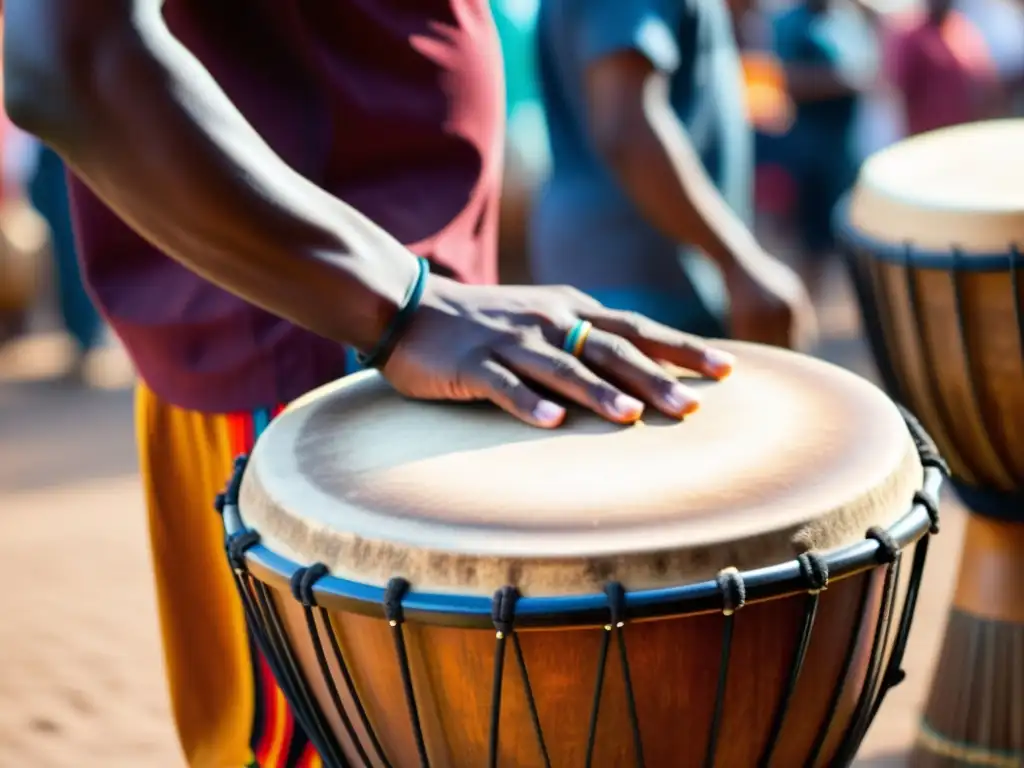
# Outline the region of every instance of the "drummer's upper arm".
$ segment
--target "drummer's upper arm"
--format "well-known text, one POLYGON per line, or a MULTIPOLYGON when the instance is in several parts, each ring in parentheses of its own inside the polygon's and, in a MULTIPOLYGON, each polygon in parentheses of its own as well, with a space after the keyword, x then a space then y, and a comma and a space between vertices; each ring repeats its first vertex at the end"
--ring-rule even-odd
POLYGON ((16 124, 33 132, 38 120, 50 120, 56 110, 71 108, 77 78, 101 75, 102 52, 111 50, 110 42, 121 36, 135 33, 146 19, 159 13, 163 0, 2 0, 4 7, 4 102, 7 113, 16 124))
POLYGON ((633 127, 646 120, 645 111, 650 109, 652 101, 664 100, 664 107, 668 108, 667 78, 679 66, 680 54, 672 22, 648 0, 576 0, 565 5, 575 5, 578 15, 574 29, 575 53, 583 72, 586 107, 591 137, 600 150, 613 151, 625 141, 633 127))

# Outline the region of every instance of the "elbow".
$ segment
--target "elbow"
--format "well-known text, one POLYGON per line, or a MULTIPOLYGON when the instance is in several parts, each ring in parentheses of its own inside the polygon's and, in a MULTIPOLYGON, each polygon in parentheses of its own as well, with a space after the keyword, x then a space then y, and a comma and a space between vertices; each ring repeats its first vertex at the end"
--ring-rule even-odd
POLYGON ((64 133, 69 117, 69 105, 65 97, 66 89, 62 86, 67 80, 65 74, 59 68, 45 69, 15 66, 5 68, 4 108, 10 121, 19 128, 51 144, 64 133))
POLYGON ((63 112, 53 94, 58 90, 52 86, 53 80, 36 72, 31 73, 9 68, 5 71, 4 98, 4 109, 11 122, 19 128, 46 141, 50 141, 53 135, 60 132, 63 112))
POLYGON ((95 60, 94 43, 84 41, 81 34, 49 32, 18 36, 7 34, 4 47, 4 108, 9 119, 18 127, 50 144, 57 145, 68 136, 88 87, 87 79, 95 60))

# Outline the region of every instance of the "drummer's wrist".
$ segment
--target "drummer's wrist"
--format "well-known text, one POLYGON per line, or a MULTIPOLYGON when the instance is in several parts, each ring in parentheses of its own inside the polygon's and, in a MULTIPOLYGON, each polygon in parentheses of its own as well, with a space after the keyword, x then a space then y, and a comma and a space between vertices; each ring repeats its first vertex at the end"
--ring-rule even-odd
POLYGON ((400 302, 387 312, 378 332, 373 340, 358 347, 357 357, 361 366, 369 368, 383 368, 395 347, 411 323, 423 296, 430 273, 427 259, 417 258, 415 275, 409 282, 400 302))

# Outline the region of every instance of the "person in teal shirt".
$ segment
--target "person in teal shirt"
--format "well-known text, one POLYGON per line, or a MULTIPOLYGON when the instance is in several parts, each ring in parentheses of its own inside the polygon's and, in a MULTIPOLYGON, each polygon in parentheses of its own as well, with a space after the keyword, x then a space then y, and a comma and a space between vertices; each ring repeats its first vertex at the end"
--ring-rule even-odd
POLYGON ((818 289, 825 260, 834 248, 833 217, 837 203, 854 182, 859 168, 860 154, 857 145, 857 117, 862 94, 875 83, 879 65, 878 42, 871 12, 851 0, 804 0, 774 20, 774 50, 786 69, 788 88, 796 106, 795 122, 784 141, 786 162, 797 187, 797 227, 803 251, 803 273, 814 291, 818 289))
POLYGON ((674 327, 707 336, 731 336, 789 346, 799 345, 813 326, 813 315, 800 279, 760 247, 749 230, 752 217, 753 137, 746 118, 741 68, 729 12, 724 0, 541 0, 537 26, 539 74, 550 139, 552 171, 535 207, 531 229, 532 274, 540 283, 573 285, 612 307, 640 312, 674 327))

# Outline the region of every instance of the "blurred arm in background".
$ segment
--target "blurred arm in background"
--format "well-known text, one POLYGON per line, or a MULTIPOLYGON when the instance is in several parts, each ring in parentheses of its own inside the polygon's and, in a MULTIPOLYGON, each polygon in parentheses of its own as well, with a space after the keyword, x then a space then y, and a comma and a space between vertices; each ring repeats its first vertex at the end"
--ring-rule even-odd
POLYGON ((679 55, 669 30, 651 26, 639 37, 636 50, 620 50, 592 59, 586 71, 585 92, 589 130, 594 146, 639 210, 652 225, 676 242, 699 247, 720 266, 729 292, 731 329, 733 337, 798 347, 806 345, 816 332, 809 299, 798 277, 760 247, 751 231, 724 199, 709 176, 684 127, 670 104, 670 77, 679 55))

